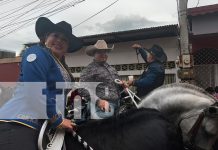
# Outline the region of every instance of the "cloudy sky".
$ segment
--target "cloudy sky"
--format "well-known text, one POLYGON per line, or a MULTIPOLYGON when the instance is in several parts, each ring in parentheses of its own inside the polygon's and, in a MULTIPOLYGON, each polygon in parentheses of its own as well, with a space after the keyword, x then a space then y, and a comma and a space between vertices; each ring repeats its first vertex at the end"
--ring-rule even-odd
MULTIPOLYGON (((38 41, 34 28, 35 18, 43 13, 47 15, 51 21, 56 23, 63 20, 69 22, 73 27, 73 33, 77 36, 81 36, 112 32, 127 30, 150 27, 172 24, 178 24, 177 13, 177 5, 176 0, 105 0, 86 0, 73 6, 71 6, 80 0, 0 0, 0 49, 12 50, 18 53, 23 47, 24 43, 34 42, 38 41), (115 3, 111 5, 114 1, 115 3)), ((188 5, 189 8, 199 6, 209 5, 218 3, 218 0, 189 0, 188 5)))

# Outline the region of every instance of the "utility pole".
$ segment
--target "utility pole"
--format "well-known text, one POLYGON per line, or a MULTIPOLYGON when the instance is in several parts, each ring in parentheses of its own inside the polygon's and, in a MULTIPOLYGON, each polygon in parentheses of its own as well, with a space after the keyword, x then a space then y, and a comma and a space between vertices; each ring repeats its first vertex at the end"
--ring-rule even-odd
POLYGON ((178 72, 178 76, 181 80, 183 82, 187 82, 192 83, 194 78, 194 74, 193 67, 194 63, 193 62, 193 57, 191 54, 191 44, 189 44, 189 28, 187 16, 187 8, 188 0, 178 0, 178 15, 179 21, 180 37, 179 41, 180 45, 180 53, 179 60, 177 60, 177 64, 179 68, 178 72))

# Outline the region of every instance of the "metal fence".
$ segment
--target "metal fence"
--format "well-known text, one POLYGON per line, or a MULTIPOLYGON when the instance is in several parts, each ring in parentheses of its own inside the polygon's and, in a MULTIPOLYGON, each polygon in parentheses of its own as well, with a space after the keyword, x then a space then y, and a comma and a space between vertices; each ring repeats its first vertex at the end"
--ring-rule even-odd
POLYGON ((195 81, 196 85, 197 85, 205 89, 205 88, 210 87, 214 87, 218 85, 218 49, 212 49, 206 48, 198 51, 194 54, 194 63, 195 81))

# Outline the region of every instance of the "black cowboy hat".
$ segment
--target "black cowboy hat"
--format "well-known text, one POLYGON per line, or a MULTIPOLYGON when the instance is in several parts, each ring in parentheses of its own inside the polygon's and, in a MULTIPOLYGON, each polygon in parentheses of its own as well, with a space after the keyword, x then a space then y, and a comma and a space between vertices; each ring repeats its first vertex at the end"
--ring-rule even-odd
POLYGON ((56 32, 60 32, 64 34, 68 39, 69 41, 69 45, 68 52, 74 52, 78 50, 83 47, 83 42, 78 38, 74 35, 72 33, 72 28, 70 24, 64 21, 59 22, 55 24, 48 19, 49 18, 44 17, 40 17, 36 22, 35 29, 35 31, 39 39, 44 39, 47 34, 49 33, 56 32))
POLYGON ((167 56, 162 48, 158 45, 154 44, 150 49, 146 49, 146 51, 147 51, 153 55, 154 55, 155 59, 160 62, 163 63, 165 63, 167 60, 167 56))

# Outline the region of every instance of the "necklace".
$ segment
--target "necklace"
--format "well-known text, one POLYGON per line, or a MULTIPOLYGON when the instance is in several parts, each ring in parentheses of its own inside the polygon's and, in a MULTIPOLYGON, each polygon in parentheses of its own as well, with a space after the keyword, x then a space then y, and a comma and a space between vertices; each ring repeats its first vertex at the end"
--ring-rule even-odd
POLYGON ((69 73, 62 63, 61 62, 53 53, 49 48, 49 51, 51 55, 57 64, 58 65, 62 68, 59 68, 63 77, 65 78, 63 79, 67 82, 70 82, 71 80, 70 74, 69 73))

